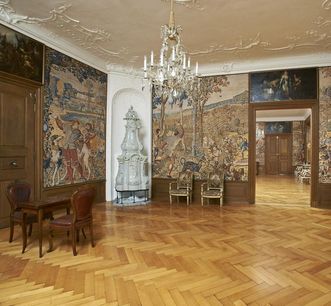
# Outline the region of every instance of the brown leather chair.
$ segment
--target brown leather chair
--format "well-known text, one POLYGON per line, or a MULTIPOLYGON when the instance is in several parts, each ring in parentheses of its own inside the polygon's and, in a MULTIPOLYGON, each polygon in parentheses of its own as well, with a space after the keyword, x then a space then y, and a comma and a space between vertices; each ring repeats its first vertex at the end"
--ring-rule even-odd
POLYGON ((50 221, 49 226, 49 248, 48 252, 51 252, 53 249, 53 229, 61 229, 66 231, 70 231, 72 236, 72 243, 73 255, 76 256, 77 254, 76 247, 76 243, 79 234, 79 230, 84 228, 85 226, 89 226, 92 247, 94 247, 93 232, 93 226, 92 207, 93 201, 95 197, 95 189, 92 187, 76 190, 71 197, 71 203, 73 214, 65 215, 50 221))
POLYGON ((31 187, 28 183, 22 182, 17 183, 12 183, 7 186, 5 193, 9 202, 11 207, 10 218, 10 233, 9 242, 13 242, 14 228, 14 224, 18 224, 22 227, 23 245, 22 253, 23 253, 27 242, 26 225, 29 225, 29 236, 31 236, 32 230, 32 224, 37 221, 36 215, 27 214, 24 223, 24 214, 18 206, 19 202, 25 202, 29 201, 31 192, 31 187))

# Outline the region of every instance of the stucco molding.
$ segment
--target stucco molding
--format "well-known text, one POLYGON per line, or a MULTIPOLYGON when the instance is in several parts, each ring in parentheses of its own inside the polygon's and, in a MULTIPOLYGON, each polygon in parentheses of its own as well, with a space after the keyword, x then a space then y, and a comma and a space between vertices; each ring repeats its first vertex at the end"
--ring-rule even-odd
POLYGON ((49 16, 42 18, 28 16, 17 14, 11 5, 10 0, 0 0, 0 19, 5 22, 13 26, 17 30, 21 32, 24 31, 29 36, 35 36, 47 45, 56 39, 58 45, 65 50, 73 50, 73 53, 78 54, 82 54, 84 58, 91 58, 90 62, 95 62, 95 58, 93 56, 102 58, 97 60, 98 69, 105 70, 105 62, 109 62, 114 58, 121 58, 121 54, 126 54, 127 50, 124 48, 118 51, 112 51, 105 47, 104 48, 105 42, 111 42, 111 34, 108 32, 100 28, 89 28, 81 24, 79 20, 70 17, 67 13, 72 6, 71 4, 67 4, 54 8, 49 12, 49 16), (73 43, 68 43, 68 40, 61 37, 57 34, 47 29, 47 24, 54 23, 58 29, 73 41, 73 43), (82 52, 80 48, 88 51, 82 52), (39 26, 43 24, 43 28, 39 26))

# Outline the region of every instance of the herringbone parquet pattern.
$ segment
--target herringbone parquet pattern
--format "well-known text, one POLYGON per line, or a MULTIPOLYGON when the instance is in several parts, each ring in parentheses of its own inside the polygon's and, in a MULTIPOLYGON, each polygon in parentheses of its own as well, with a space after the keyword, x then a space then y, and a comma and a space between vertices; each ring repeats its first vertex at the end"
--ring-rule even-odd
MULTIPOLYGON (((25 254, 21 254, 21 235, 18 227, 15 233, 15 242, 8 244, 8 229, 0 230, 0 305, 158 305, 298 305, 331 305, 331 211, 300 207, 286 208, 267 206, 246 206, 226 207, 193 205, 186 207, 185 203, 175 204, 171 207, 165 202, 152 204, 145 207, 116 208, 108 204, 98 204, 94 208, 96 248, 90 248, 89 237, 78 244, 78 256, 72 256, 70 242, 63 233, 54 238, 55 250, 39 260, 35 228, 25 254)), ((46 238, 44 248, 48 247, 46 238)))

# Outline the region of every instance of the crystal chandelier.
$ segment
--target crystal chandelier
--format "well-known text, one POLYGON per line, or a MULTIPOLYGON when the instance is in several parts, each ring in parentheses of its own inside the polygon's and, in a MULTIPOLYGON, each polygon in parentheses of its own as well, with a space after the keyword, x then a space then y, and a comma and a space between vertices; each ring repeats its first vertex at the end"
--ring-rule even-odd
POLYGON ((191 62, 190 57, 186 54, 181 42, 180 33, 182 30, 181 26, 176 26, 174 17, 173 0, 171 0, 170 16, 168 25, 163 25, 161 28, 162 45, 160 50, 159 63, 154 62, 154 54, 152 50, 149 64, 146 56, 144 56, 144 80, 147 80, 154 89, 160 93, 166 93, 175 96, 183 91, 192 89, 192 87, 198 76, 198 63, 196 63, 195 69, 195 73, 192 72, 191 67, 191 62))

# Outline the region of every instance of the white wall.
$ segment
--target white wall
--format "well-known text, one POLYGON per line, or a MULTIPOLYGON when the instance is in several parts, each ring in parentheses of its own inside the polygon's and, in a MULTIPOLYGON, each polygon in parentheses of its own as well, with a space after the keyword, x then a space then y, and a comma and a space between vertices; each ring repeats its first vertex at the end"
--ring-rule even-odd
POLYGON ((123 119, 131 104, 141 120, 142 127, 139 132, 139 138, 144 147, 142 153, 148 156, 149 170, 149 180, 151 183, 151 167, 152 137, 151 133, 152 129, 152 108, 150 91, 148 85, 142 92, 142 79, 138 77, 123 74, 113 73, 109 73, 108 78, 107 113, 106 164, 106 200, 110 201, 116 198, 115 183, 118 168, 117 157, 122 153, 120 147, 125 135, 125 122, 123 119))

